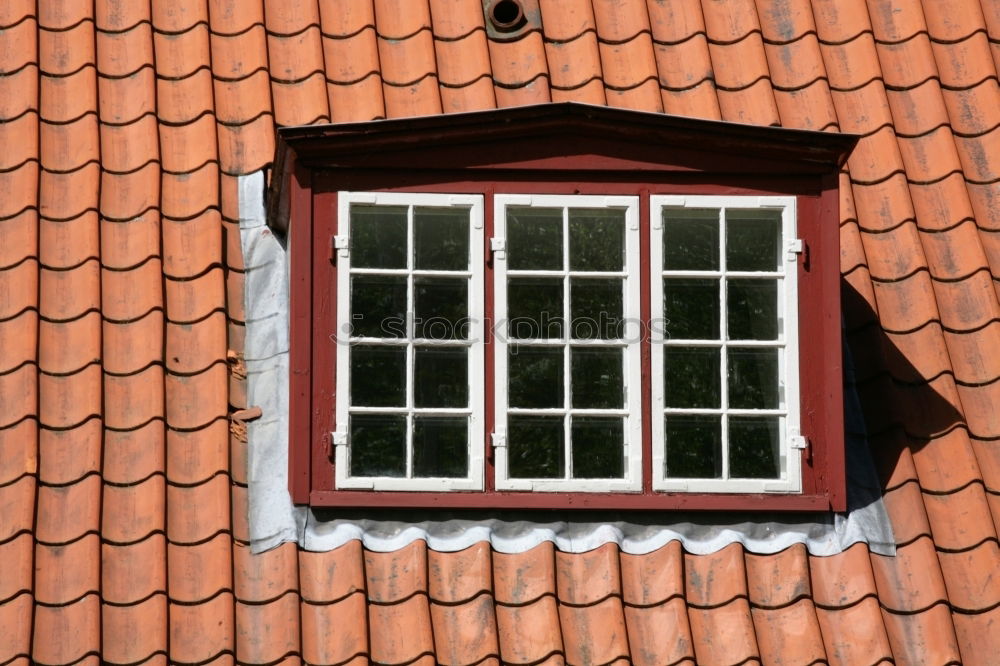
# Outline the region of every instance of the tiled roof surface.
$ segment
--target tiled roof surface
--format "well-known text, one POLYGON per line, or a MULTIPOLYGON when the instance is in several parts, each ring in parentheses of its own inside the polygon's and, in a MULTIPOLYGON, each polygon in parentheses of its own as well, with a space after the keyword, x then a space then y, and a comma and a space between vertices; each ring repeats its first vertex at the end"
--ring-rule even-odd
POLYGON ((1000 652, 1000 305, 1000 2, 964 0, 539 0, 542 27, 506 43, 488 37, 480 0, 3 0, 0 11, 0 664, 139 663, 523 664, 822 663, 995 663, 1000 652), (486 544, 448 555, 416 543, 394 553, 365 552, 357 541, 327 553, 299 552, 291 543, 256 557, 247 548, 245 446, 229 415, 244 405, 242 276, 236 180, 273 159, 275 126, 449 112, 565 100, 759 124, 861 133, 845 176, 841 234, 846 320, 871 439, 898 543, 898 557, 875 556, 860 544, 835 557, 811 557, 799 546, 769 557, 745 553, 738 544, 704 557, 687 554, 675 543, 644 557, 622 554, 612 545, 570 556, 543 545, 519 555, 492 553, 486 544))

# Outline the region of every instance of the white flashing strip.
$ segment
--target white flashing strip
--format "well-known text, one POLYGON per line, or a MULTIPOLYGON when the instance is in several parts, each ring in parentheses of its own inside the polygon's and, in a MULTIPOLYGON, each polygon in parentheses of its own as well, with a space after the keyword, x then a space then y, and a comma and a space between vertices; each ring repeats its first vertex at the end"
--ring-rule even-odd
POLYGON ((796 197, 684 196, 652 196, 650 208, 651 226, 651 249, 650 268, 652 335, 651 356, 652 364, 653 490, 719 493, 799 493, 802 486, 799 383, 797 264, 782 260, 779 270, 758 273, 727 272, 725 263, 726 224, 725 213, 728 208, 741 209, 766 208, 780 210, 782 223, 782 249, 787 252, 801 251, 802 242, 797 237, 796 197), (718 271, 669 271, 669 275, 675 277, 705 276, 722 279, 719 304, 722 333, 727 330, 727 312, 724 280, 729 277, 754 276, 776 279, 778 286, 778 339, 772 342, 738 341, 739 346, 772 347, 778 350, 779 410, 755 410, 761 414, 777 415, 779 419, 779 479, 732 478, 729 467, 728 416, 753 412, 728 408, 727 347, 736 342, 725 339, 724 333, 718 341, 695 341, 692 346, 718 347, 721 351, 720 383, 722 408, 713 410, 668 408, 665 401, 664 362, 664 346, 670 344, 691 344, 686 341, 667 339, 663 297, 663 211, 671 208, 717 209, 719 214, 720 267, 718 271), (720 479, 672 478, 667 475, 665 415, 672 414, 717 414, 721 416, 722 442, 720 479))
POLYGON ((350 208, 357 204, 407 206, 407 266, 406 270, 362 271, 368 273, 402 274, 408 278, 407 335, 403 339, 382 340, 386 344, 396 344, 406 349, 407 392, 406 407, 397 409, 351 408, 350 342, 365 342, 360 338, 340 339, 341 335, 348 336, 351 326, 350 286, 352 273, 350 252, 342 253, 337 262, 337 358, 336 417, 338 431, 343 433, 346 443, 335 447, 335 486, 340 489, 425 491, 482 490, 484 474, 484 376, 485 318, 483 298, 484 265, 479 259, 479 248, 483 248, 483 196, 418 193, 369 193, 339 192, 338 197, 338 225, 336 238, 350 241, 350 208), (418 339, 413 336, 413 276, 421 272, 413 268, 413 209, 418 206, 455 207, 468 209, 470 218, 469 243, 469 271, 448 271, 440 274, 469 277, 468 342, 418 339), (406 477, 370 476, 350 475, 351 445, 349 432, 351 413, 399 413, 407 416, 406 477), (468 414, 468 472, 465 478, 414 478, 413 473, 413 421, 415 415, 446 413, 468 414), (461 346, 468 349, 469 408, 454 410, 428 410, 414 406, 414 348, 418 345, 444 348, 461 346))

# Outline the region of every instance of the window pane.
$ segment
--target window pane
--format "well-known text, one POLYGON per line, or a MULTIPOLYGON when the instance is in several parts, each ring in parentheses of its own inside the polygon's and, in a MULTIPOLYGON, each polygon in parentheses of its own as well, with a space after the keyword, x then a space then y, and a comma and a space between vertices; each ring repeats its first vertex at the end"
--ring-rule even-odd
POLYGON ((403 407, 406 403, 406 347, 399 347, 358 345, 352 347, 350 352, 351 364, 350 372, 351 396, 351 404, 357 406, 386 406, 403 407))
POLYGON ((563 212, 561 208, 545 208, 507 207, 507 220, 508 268, 512 270, 563 270, 563 212))
POLYGON ((672 339, 689 339, 718 340, 720 328, 719 281, 715 279, 664 279, 664 326, 667 336, 672 339))
POLYGON ((572 449, 572 478, 624 478, 624 421, 620 418, 573 417, 571 429, 572 449))
POLYGON ((431 348, 417 347, 414 351, 414 403, 416 407, 468 407, 468 350, 464 348, 431 348))
POLYGON ((572 278, 571 283, 571 311, 572 337, 578 339, 619 339, 623 337, 623 290, 624 280, 619 278, 605 279, 572 278))
POLYGON ((508 400, 510 407, 521 408, 537 408, 564 407, 563 386, 564 382, 563 365, 563 348, 517 346, 511 345, 508 349, 508 400))
POLYGON ((729 420, 730 460, 730 476, 736 478, 778 478, 780 474, 779 443, 779 425, 777 417, 756 418, 752 417, 734 417, 729 420))
POLYGON ((508 297, 509 337, 519 339, 557 339, 563 337, 563 280, 559 278, 509 278, 508 283, 508 297))
POLYGON ((414 207, 415 268, 427 270, 469 270, 469 210, 464 208, 448 208, 414 207))
POLYGON ((418 478, 431 477, 463 478, 468 475, 468 419, 464 417, 427 417, 415 416, 413 428, 413 475, 418 478))
POLYGON ((351 322, 353 326, 353 335, 357 337, 390 337, 395 338, 406 337, 405 318, 407 303, 407 286, 405 277, 374 275, 356 275, 351 277, 351 322))
POLYGON ((414 279, 415 302, 414 325, 414 337, 434 340, 463 339, 468 338, 468 278, 419 277, 414 279))
POLYGON ((570 255, 569 268, 576 271, 623 271, 625 260, 625 211, 620 209, 592 209, 570 208, 569 213, 570 255))
POLYGON ((719 270, 720 244, 719 239, 719 211, 714 209, 663 209, 663 270, 719 270))
POLYGON ((720 417, 711 415, 671 415, 666 418, 666 476, 672 478, 720 478, 722 473, 721 456, 721 424, 720 417))
POLYGON ((730 279, 727 286, 728 296, 728 340, 775 340, 778 336, 777 294, 777 280, 766 280, 730 279))
POLYGON ((508 473, 510 478, 564 478, 564 428, 563 417, 533 416, 513 415, 508 418, 508 473))
POLYGON ((403 206, 376 206, 352 205, 350 211, 351 265, 356 267, 405 269, 407 265, 407 208, 403 206))
POLYGON ((732 408, 760 409, 771 409, 779 407, 778 382, 778 350, 774 348, 730 348, 728 352, 728 366, 729 403, 732 408))
POLYGON ((573 347, 571 351, 572 381, 572 407, 577 408, 622 408, 624 404, 623 351, 618 348, 593 348, 573 347))
POLYGON ((727 270, 738 271, 774 271, 779 270, 781 233, 781 212, 777 210, 730 210, 726 211, 727 230, 726 239, 727 270))
POLYGON ((350 467, 352 476, 375 476, 404 477, 406 472, 406 416, 359 414, 350 416, 350 467))
POLYGON ((720 348, 680 347, 669 346, 664 348, 665 364, 664 379, 665 401, 666 407, 681 408, 720 408, 721 401, 720 348))

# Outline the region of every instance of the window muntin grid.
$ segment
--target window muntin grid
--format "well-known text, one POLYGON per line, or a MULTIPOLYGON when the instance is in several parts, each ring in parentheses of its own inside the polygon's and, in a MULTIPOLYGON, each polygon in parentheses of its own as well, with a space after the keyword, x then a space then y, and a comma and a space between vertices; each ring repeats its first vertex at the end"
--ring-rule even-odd
POLYGON ((478 250, 483 244, 482 196, 343 192, 339 194, 339 246, 347 246, 338 256, 338 307, 336 475, 336 487, 381 490, 478 490, 483 488, 483 346, 484 342, 483 267, 478 250))
POLYGON ((506 490, 568 491, 581 492, 637 491, 641 489, 640 313, 639 303, 638 199, 634 197, 498 195, 495 199, 494 234, 495 307, 497 335, 496 364, 496 488, 506 490))
POLYGON ((790 446, 799 432, 796 262, 787 245, 796 237, 795 202, 793 197, 653 197, 651 203, 651 270, 653 446, 653 489, 712 492, 797 492, 801 489, 800 456, 790 446))

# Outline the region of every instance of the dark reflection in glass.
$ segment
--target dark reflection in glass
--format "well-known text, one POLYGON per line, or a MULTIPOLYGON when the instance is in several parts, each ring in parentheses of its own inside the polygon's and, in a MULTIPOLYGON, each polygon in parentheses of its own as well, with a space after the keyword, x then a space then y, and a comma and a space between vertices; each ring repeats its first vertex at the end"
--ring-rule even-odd
POLYGON ((414 352, 414 402, 416 407, 468 407, 468 350, 464 348, 436 348, 415 347, 414 352))
POLYGON ((405 277, 376 275, 356 275, 351 277, 351 323, 353 327, 353 337, 383 337, 398 338, 406 336, 405 318, 407 303, 407 286, 405 277))
POLYGON ((520 408, 564 407, 563 388, 563 349, 559 348, 510 345, 508 349, 508 402, 511 407, 520 408))
POLYGON ((781 211, 772 209, 736 210, 727 208, 726 215, 727 224, 726 239, 727 271, 775 271, 779 269, 781 232, 781 211))
POLYGON ((571 370, 572 404, 573 408, 622 408, 624 404, 624 395, 623 350, 618 348, 571 347, 571 370))
POLYGON ((568 213, 569 225, 570 254, 569 269, 576 271, 620 271, 624 269, 625 239, 625 209, 602 209, 570 208, 568 213))
POLYGON ((586 417, 574 417, 571 426, 572 460, 572 476, 579 479, 590 478, 610 479, 615 478, 620 479, 624 477, 624 421, 620 418, 586 417))
POLYGON ((353 204, 350 209, 351 265, 355 267, 400 269, 407 267, 407 208, 403 206, 382 206, 353 204))
POLYGON ((671 478, 720 478, 722 473, 721 422, 720 417, 711 415, 685 415, 669 414, 666 419, 666 477, 671 478))
POLYGON ((563 417, 511 415, 508 419, 508 470, 510 478, 562 478, 564 474, 564 428, 563 417))
POLYGON ((721 406, 720 348, 669 346, 664 348, 665 366, 664 378, 665 406, 675 408, 717 408, 721 406))
POLYGON ((604 279, 571 278, 571 313, 572 337, 578 339, 621 339, 624 335, 623 306, 623 279, 618 278, 604 279))
POLYGON ((468 474, 468 426, 466 417, 433 417, 415 416, 413 427, 413 476, 417 478, 437 477, 452 478, 465 478, 468 474))
POLYGON ((719 270, 720 243, 719 238, 719 211, 715 209, 672 209, 664 208, 663 213, 663 270, 719 270))
POLYGON ((508 278, 508 335, 515 339, 558 339, 563 337, 563 281, 559 278, 508 278))
POLYGON ((469 270, 469 210, 465 208, 444 207, 414 207, 414 218, 415 268, 423 270, 469 270))
POLYGON ((728 371, 729 403, 731 407, 739 409, 773 409, 779 407, 778 376, 778 350, 774 348, 730 348, 728 352, 728 371))
POLYGON ((664 304, 665 332, 669 339, 689 339, 718 340, 720 332, 719 291, 719 279, 705 279, 669 278, 664 280, 664 304))
POLYGON ((352 476, 371 476, 404 477, 406 473, 406 416, 374 414, 355 414, 350 417, 350 470, 352 476))
POLYGON ((357 345, 351 347, 350 355, 351 361, 350 375, 351 395, 351 404, 357 406, 389 406, 400 407, 405 406, 406 394, 406 347, 357 345))
POLYGON ((779 425, 777 417, 742 417, 732 416, 729 423, 730 476, 734 478, 780 478, 779 440, 779 425))
POLYGON ((728 312, 728 340, 776 340, 778 335, 777 296, 777 280, 730 279, 727 286, 728 312))
POLYGON ((509 270, 563 270, 563 212, 561 208, 507 207, 507 261, 509 270))
POLYGON ((434 340, 467 339, 469 323, 468 316, 468 278, 416 277, 414 281, 415 301, 414 326, 414 337, 434 340))

